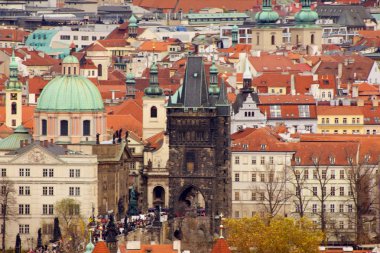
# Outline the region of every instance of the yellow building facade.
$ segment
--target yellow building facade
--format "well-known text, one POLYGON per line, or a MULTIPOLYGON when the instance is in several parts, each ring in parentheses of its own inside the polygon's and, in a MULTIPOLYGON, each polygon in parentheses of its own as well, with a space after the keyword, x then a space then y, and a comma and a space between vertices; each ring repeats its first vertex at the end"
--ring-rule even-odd
POLYGON ((320 106, 316 108, 318 112, 317 121, 317 133, 332 134, 364 134, 364 115, 360 107, 350 106, 320 106))

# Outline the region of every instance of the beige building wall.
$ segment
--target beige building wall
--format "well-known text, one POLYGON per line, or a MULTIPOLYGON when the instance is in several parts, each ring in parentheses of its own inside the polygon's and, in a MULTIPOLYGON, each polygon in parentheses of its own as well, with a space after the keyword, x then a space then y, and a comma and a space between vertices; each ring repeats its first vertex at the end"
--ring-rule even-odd
MULTIPOLYGON (((76 200, 80 203, 80 213, 87 220, 91 216, 93 207, 97 210, 98 203, 97 200, 97 157, 89 155, 70 154, 64 155, 55 155, 47 150, 43 147, 36 145, 24 153, 16 155, 0 155, 0 165, 1 171, 5 170, 7 178, 14 183, 16 203, 13 208, 16 213, 13 220, 9 221, 7 225, 6 240, 7 248, 14 247, 16 235, 20 232, 22 242, 23 250, 29 250, 28 240, 37 243, 37 230, 42 227, 45 233, 44 224, 49 224, 51 230, 56 213, 54 209, 52 214, 43 212, 43 205, 55 205, 55 203, 65 198, 72 198, 76 200), (30 209, 29 214, 19 214, 19 205, 29 205, 30 209), (70 187, 79 187, 79 192, 73 196, 70 195, 70 187), (54 192, 45 194, 42 187, 52 187, 54 192), (70 177, 70 169, 74 170, 74 177, 70 177), (46 177, 43 172, 44 168, 49 171, 46 177), (26 187, 29 187, 30 193, 26 195, 26 187), (20 187, 24 187, 21 195, 20 187), (51 170, 54 174, 49 174, 51 170), (20 231, 22 225, 24 229, 20 231), (79 175, 76 174, 79 169, 79 175)), ((51 238, 51 234, 43 234, 44 243, 51 238)))
POLYGON ((274 51, 276 50, 283 45, 282 33, 282 29, 273 27, 274 28, 268 27, 255 27, 257 28, 252 28, 252 44, 253 42, 252 48, 253 50, 268 51, 274 51))
POLYGON ((294 47, 298 45, 302 46, 310 52, 307 53, 312 53, 316 51, 320 53, 322 49, 322 28, 318 27, 300 28, 295 27, 290 29, 291 37, 291 43, 294 47))
POLYGON ((166 115, 165 100, 165 96, 153 97, 144 96, 143 99, 143 138, 144 140, 162 131, 166 131, 166 115), (153 107, 156 107, 157 111, 157 117, 152 117, 151 112, 153 107))
POLYGON ((6 125, 9 127, 15 128, 21 125, 22 123, 22 90, 6 90, 5 93, 6 99, 5 97, 6 109, 6 125), (12 111, 12 104, 14 104, 16 111, 12 111))

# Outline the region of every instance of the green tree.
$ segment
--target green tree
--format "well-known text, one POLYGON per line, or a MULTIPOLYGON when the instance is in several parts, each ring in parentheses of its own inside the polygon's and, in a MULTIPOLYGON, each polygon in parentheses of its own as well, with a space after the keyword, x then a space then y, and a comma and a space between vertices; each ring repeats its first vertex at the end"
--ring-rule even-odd
POLYGON ((276 216, 269 221, 256 215, 252 218, 232 219, 226 219, 225 223, 228 235, 227 239, 231 247, 236 247, 239 253, 316 253, 320 252, 318 246, 319 246, 323 239, 323 234, 320 230, 316 229, 312 222, 306 218, 302 218, 298 220, 276 216))
POLYGON ((83 246, 82 242, 86 240, 86 225, 82 216, 80 212, 80 204, 76 199, 66 198, 59 201, 55 203, 55 211, 58 218, 61 229, 62 236, 63 240, 63 252, 83 252, 83 246))

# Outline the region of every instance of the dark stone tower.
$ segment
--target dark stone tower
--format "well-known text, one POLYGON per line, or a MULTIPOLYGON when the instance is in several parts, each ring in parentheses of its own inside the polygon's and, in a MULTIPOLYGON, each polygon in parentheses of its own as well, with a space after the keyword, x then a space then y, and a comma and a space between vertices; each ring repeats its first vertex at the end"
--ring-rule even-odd
POLYGON ((175 217, 197 217, 205 212, 206 217, 210 219, 210 232, 214 232, 216 224, 215 217, 220 214, 229 217, 231 210, 231 187, 229 158, 230 154, 230 108, 226 96, 226 89, 223 81, 219 89, 212 89, 213 94, 209 94, 204 66, 202 57, 193 57, 188 57, 186 71, 183 85, 169 100, 167 107, 167 132, 169 136, 169 160, 167 166, 169 173, 169 181, 170 207, 175 217))

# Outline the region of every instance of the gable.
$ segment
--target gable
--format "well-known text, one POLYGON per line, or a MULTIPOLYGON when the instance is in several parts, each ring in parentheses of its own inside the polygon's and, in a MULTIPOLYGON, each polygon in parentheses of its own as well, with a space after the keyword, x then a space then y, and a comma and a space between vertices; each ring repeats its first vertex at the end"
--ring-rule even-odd
POLYGON ((22 154, 16 155, 16 157, 10 161, 10 163, 15 164, 62 164, 66 163, 64 162, 58 157, 44 149, 39 146, 33 146, 31 149, 24 152, 22 154))

